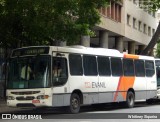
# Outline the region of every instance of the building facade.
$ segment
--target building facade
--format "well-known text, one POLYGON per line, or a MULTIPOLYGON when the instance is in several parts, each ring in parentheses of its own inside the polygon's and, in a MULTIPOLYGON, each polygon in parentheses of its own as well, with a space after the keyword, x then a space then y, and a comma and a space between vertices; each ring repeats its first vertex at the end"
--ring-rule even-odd
POLYGON ((81 44, 85 46, 98 47, 100 47, 112 49, 117 49, 121 52, 124 52, 132 54, 136 54, 142 51, 148 44, 156 30, 157 26, 157 21, 156 17, 155 12, 150 12, 148 8, 150 4, 149 5, 149 1, 146 5, 142 0, 120 0, 117 2, 113 1, 115 0, 110 0, 110 6, 105 8, 102 8, 99 10, 102 16, 101 19, 101 24, 97 25, 96 25, 94 29, 96 33, 96 37, 89 38, 85 37, 82 39, 81 44))

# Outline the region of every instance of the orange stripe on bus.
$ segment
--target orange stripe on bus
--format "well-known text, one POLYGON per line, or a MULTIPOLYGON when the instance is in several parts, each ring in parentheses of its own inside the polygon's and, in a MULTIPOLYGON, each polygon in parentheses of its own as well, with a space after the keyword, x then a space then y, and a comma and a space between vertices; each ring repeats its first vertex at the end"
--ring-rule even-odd
POLYGON ((114 100, 114 103, 117 99, 118 95, 119 92, 120 92, 121 94, 124 100, 126 100, 127 92, 129 88, 133 88, 134 83, 135 79, 135 77, 129 77, 123 76, 121 77, 120 77, 116 92, 114 96, 113 102, 114 100), (122 91, 123 92, 121 92, 119 91, 122 91))
POLYGON ((139 56, 137 55, 128 54, 124 54, 124 58, 128 58, 135 59, 139 59, 139 56))
POLYGON ((115 93, 113 101, 115 102, 118 96, 118 92, 120 87, 121 79, 123 77, 120 77, 117 88, 116 93, 115 93))

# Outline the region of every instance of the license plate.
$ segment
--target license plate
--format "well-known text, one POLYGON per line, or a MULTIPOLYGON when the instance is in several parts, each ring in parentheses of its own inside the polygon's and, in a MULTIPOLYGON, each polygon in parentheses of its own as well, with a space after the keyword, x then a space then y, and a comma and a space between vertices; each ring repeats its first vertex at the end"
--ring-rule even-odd
POLYGON ((40 103, 40 101, 38 100, 32 100, 32 103, 40 103))

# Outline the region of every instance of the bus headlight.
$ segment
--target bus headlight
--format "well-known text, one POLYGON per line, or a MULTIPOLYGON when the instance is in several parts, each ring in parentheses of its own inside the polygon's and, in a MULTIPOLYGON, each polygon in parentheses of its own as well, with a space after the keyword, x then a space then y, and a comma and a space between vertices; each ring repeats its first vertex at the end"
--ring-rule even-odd
POLYGON ((160 94, 160 90, 159 91, 158 89, 157 94, 160 94))
POLYGON ((13 100, 16 99, 12 96, 7 96, 7 100, 13 100))
POLYGON ((37 96, 37 99, 48 99, 49 97, 49 95, 41 95, 37 96))

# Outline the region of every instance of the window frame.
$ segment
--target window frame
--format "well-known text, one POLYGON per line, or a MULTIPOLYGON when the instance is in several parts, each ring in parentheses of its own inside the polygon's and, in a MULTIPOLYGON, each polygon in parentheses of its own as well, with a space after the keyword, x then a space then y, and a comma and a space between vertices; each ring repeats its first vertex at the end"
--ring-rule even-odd
MULTIPOLYGON (((112 76, 119 77, 119 76, 123 76, 123 63, 122 63, 122 58, 121 57, 112 57, 110 58, 110 62, 111 62, 111 74, 112 74, 112 76), (121 71, 119 72, 119 74, 113 74, 113 70, 115 70, 115 68, 113 68, 113 66, 112 66, 112 59, 120 59, 121 62, 121 71), (120 72, 122 72, 120 73, 120 72)), ((119 69, 120 67, 118 69, 119 69)))
POLYGON ((68 55, 69 63, 70 75, 73 76, 83 76, 84 73, 83 68, 83 58, 81 54, 77 54, 71 53, 68 55), (80 56, 81 58, 81 73, 79 74, 73 74, 71 68, 72 64, 71 66, 70 57, 70 56, 74 56, 72 55, 76 56, 80 56))
POLYGON ((123 72, 124 76, 135 76, 135 69, 134 64, 134 60, 129 58, 123 58, 123 72), (124 70, 127 69, 125 70, 130 70, 127 68, 131 66, 128 66, 125 68, 125 61, 133 61, 131 62, 132 64, 132 69, 133 67, 132 72, 129 72, 131 74, 127 74, 125 73, 129 73, 124 70))
POLYGON ((145 77, 146 76, 145 71, 145 61, 141 59, 134 59, 134 62, 135 74, 136 77, 145 77), (135 62, 137 61, 143 61, 143 66, 144 72, 143 73, 145 74, 141 75, 139 75, 138 76, 137 71, 141 71, 139 70, 137 70, 135 62))
POLYGON ((150 60, 145 60, 145 71, 146 77, 151 77, 155 74, 155 70, 154 61, 150 60), (153 69, 146 67, 146 62, 150 62, 153 63, 153 69), (149 71, 153 71, 153 74, 151 76, 149 73, 149 76, 147 72, 149 71))
MULTIPOLYGON (((83 55, 83 72, 85 76, 98 76, 97 58, 96 55, 87 55, 87 54, 85 54, 83 55), (86 71, 86 67, 85 64, 86 62, 85 62, 85 57, 94 57, 95 58, 95 62, 94 63, 95 63, 95 67, 97 68, 95 70, 96 70, 95 74, 93 73, 93 74, 90 72, 90 75, 89 72, 86 71)), ((93 60, 90 60, 93 61, 93 60)), ((92 70, 93 70, 93 69, 92 70)), ((88 70, 89 71, 89 70, 88 70)), ((94 72, 94 71, 93 72, 94 72)))
MULTIPOLYGON (((101 56, 97 56, 97 59, 98 71, 99 76, 111 76, 111 62, 109 57, 101 56), (107 72, 106 74, 101 74, 100 72, 100 68, 99 70, 100 66, 99 60, 100 58, 104 58, 108 60, 107 61, 109 61, 109 65, 107 66, 109 66, 109 70, 107 71, 109 71, 107 75, 107 72)), ((104 73, 104 69, 103 68, 103 73, 104 73)), ((108 62, 106 62, 106 63, 107 63, 108 62)))

